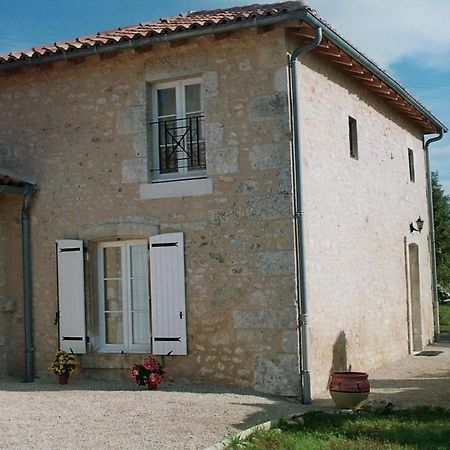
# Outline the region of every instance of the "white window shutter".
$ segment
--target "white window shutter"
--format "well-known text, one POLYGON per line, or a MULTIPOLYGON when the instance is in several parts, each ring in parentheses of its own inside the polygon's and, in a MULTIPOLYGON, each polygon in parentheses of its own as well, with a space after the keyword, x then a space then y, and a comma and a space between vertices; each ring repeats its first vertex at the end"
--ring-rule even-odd
POLYGON ((57 255, 58 279, 59 328, 59 345, 61 350, 82 354, 86 353, 85 303, 84 288, 84 272, 83 249, 83 241, 79 240, 58 240, 56 243, 57 255))
POLYGON ((169 233, 150 237, 151 306, 152 312, 152 353, 156 355, 187 355, 186 322, 185 291, 184 242, 183 233, 169 233))

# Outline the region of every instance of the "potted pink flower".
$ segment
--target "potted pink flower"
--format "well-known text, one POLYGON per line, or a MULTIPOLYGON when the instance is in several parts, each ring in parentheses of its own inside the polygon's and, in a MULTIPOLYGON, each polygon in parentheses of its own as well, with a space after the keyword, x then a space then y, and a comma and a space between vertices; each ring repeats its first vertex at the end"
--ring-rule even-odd
POLYGON ((162 365, 152 357, 148 356, 143 360, 142 364, 133 364, 130 368, 129 372, 131 376, 136 382, 137 384, 142 386, 146 385, 149 389, 153 390, 157 388, 163 381, 164 377, 167 373, 167 369, 162 367, 162 365))

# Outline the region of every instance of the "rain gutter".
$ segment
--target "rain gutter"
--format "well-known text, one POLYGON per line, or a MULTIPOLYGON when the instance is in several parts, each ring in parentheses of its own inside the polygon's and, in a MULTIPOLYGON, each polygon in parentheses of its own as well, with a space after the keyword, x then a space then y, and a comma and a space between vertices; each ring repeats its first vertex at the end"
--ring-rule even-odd
POLYGON ((309 354, 309 325, 308 318, 309 302, 307 286, 306 255, 304 224, 303 189, 302 162, 301 135, 300 92, 301 88, 300 77, 300 58, 305 54, 318 46, 322 38, 322 27, 316 27, 314 40, 295 49, 289 59, 291 86, 291 96, 293 131, 293 187, 295 251, 296 273, 296 292, 299 333, 299 352, 300 374, 301 396, 303 404, 310 404, 312 399, 311 390, 309 354))
POLYGON ((244 29, 255 27, 263 27, 273 25, 290 20, 300 20, 305 18, 307 13, 304 7, 299 6, 287 13, 271 16, 263 16, 226 24, 206 26, 195 29, 190 29, 186 31, 177 31, 162 35, 153 36, 120 42, 103 46, 87 48, 83 48, 55 54, 46 55, 42 57, 25 59, 15 62, 9 62, 0 64, 0 71, 14 70, 18 68, 36 65, 44 63, 48 63, 110 53, 128 49, 139 49, 162 43, 170 42, 223 33, 227 33, 244 29))
POLYGON ((0 193, 11 194, 15 194, 22 195, 24 192, 24 187, 20 187, 8 185, 0 185, 0 193))
POLYGON ((437 285, 437 270, 436 255, 435 240, 434 219, 432 182, 429 155, 429 146, 433 143, 441 140, 445 131, 442 128, 437 136, 429 139, 424 142, 425 160, 426 167, 427 187, 428 216, 429 218, 429 238, 431 246, 431 263, 432 279, 433 301, 433 306, 435 330, 435 340, 440 333, 439 316, 439 303, 437 285))
POLYGON ((30 209, 32 201, 38 190, 35 184, 24 182, 22 186, 0 185, 0 193, 23 195, 22 218, 22 259, 23 281, 24 322, 25 346, 25 382, 33 382, 35 377, 34 364, 33 322, 32 317, 32 284, 31 261, 31 230, 30 209))
POLYGON ((340 35, 335 32, 325 23, 310 12, 308 10, 305 20, 308 23, 314 28, 323 27, 323 36, 332 42, 356 61, 376 76, 387 85, 397 92, 402 97, 408 102, 433 124, 439 132, 439 130, 448 131, 447 127, 420 103, 394 79, 340 36, 340 35))
POLYGON ((254 27, 262 27, 274 25, 290 20, 304 20, 315 29, 322 28, 324 37, 331 41, 393 89, 429 120, 438 130, 448 131, 444 124, 422 105, 407 91, 391 77, 334 31, 327 24, 317 17, 300 2, 294 2, 289 12, 272 16, 262 16, 224 24, 204 26, 200 28, 183 31, 175 31, 170 33, 125 41, 107 45, 66 51, 56 54, 45 55, 41 57, 25 58, 16 62, 8 62, 0 64, 0 73, 24 67, 73 59, 106 54, 128 49, 139 49, 162 43, 189 39, 209 35, 233 32, 254 27))
POLYGON ((30 382, 34 381, 34 354, 33 331, 32 308, 32 283, 31 260, 31 231, 30 208, 33 197, 36 195, 37 191, 36 187, 31 185, 27 185, 23 194, 24 196, 22 212, 22 250, 23 272, 23 287, 24 309, 25 354, 25 382, 30 382))

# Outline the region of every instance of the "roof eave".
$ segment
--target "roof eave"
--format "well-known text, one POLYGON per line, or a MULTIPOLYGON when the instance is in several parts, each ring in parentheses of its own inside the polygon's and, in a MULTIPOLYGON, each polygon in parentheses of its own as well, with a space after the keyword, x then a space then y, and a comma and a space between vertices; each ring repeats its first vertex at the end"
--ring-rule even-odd
POLYGON ((191 29, 184 31, 177 30, 166 34, 156 35, 142 38, 132 39, 117 43, 113 43, 100 46, 76 49, 55 54, 50 54, 35 58, 29 58, 17 61, 4 63, 0 64, 0 72, 13 71, 25 67, 51 63, 60 61, 110 53, 128 49, 137 49, 151 46, 156 44, 199 37, 214 34, 226 33, 254 27, 261 27, 278 24, 290 20, 302 20, 306 18, 307 10, 303 8, 290 11, 286 13, 268 16, 258 16, 253 18, 217 25, 207 25, 200 28, 191 29))
POLYGON ((254 27, 260 27, 278 24, 290 20, 304 20, 314 27, 322 27, 324 36, 331 41, 394 90, 407 101, 435 127, 437 131, 447 132, 448 128, 409 93, 402 86, 333 30, 324 22, 317 17, 307 8, 298 8, 285 13, 268 16, 259 16, 249 19, 217 25, 209 25, 185 31, 174 31, 166 34, 128 40, 121 42, 86 48, 81 48, 54 54, 44 55, 38 58, 31 58, 0 64, 0 72, 13 71, 25 67, 51 63, 66 60, 81 58, 96 55, 101 55, 128 49, 136 49, 148 47, 160 43, 182 40, 214 34, 226 33, 254 27))
POLYGON ((8 168, 0 167, 0 193, 23 194, 30 191, 35 192, 37 191, 36 182, 32 177, 26 176, 21 174, 14 170, 8 168))
POLYGON ((441 129, 443 133, 448 133, 448 128, 422 105, 407 91, 391 77, 349 43, 333 30, 325 23, 310 12, 306 10, 305 20, 308 24, 314 27, 322 26, 323 36, 331 41, 359 63, 370 71, 387 85, 393 89, 414 107, 436 127, 438 133, 441 129))

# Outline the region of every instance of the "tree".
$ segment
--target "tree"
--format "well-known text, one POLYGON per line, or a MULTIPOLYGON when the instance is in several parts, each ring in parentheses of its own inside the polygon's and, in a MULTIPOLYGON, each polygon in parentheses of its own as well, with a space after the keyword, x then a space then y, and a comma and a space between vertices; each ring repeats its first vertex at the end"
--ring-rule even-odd
POLYGON ((450 197, 445 192, 442 186, 439 182, 439 177, 437 172, 432 172, 431 178, 432 184, 432 193, 434 218, 435 240, 437 275, 437 282, 448 291, 450 288, 450 197))

